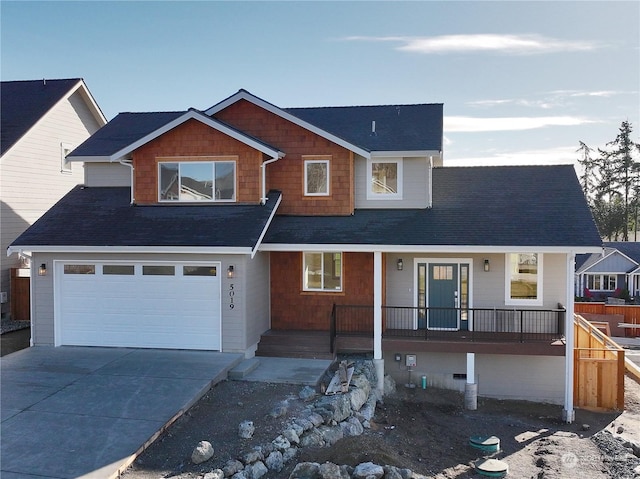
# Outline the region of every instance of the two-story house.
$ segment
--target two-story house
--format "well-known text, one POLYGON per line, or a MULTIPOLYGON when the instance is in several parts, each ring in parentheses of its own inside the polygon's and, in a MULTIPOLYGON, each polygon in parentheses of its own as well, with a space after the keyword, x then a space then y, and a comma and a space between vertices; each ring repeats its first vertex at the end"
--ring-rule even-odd
POLYGON ((564 405, 568 421, 573 415, 573 275, 575 254, 599 251, 600 239, 572 166, 474 167, 443 168, 443 108, 441 104, 398 105, 283 109, 242 90, 205 111, 120 114, 75 150, 68 159, 85 163, 85 180, 10 246, 9 252, 28 251, 34 256, 33 296, 32 344, 203 349, 272 355, 271 342, 278 335, 288 346, 279 354, 300 355, 304 333, 322 336, 327 351, 364 350, 371 352, 381 380, 385 371, 403 383, 424 375, 430 385, 464 389, 467 384, 476 384, 480 395, 548 401, 564 405))
MULTIPOLYGON (((0 85, 0 205, 0 244, 3 252, 27 228, 76 185, 84 181, 83 165, 67 161, 67 155, 107 122, 82 78, 69 79, 46 79, 26 81, 3 81, 0 85)), ((10 270, 29 264, 29 256, 9 256, 1 255, 0 260, 0 301, 3 315, 9 312, 10 288, 10 270)), ((27 307, 13 308, 15 319, 29 320, 29 296, 26 290, 25 298, 19 298, 27 307)))

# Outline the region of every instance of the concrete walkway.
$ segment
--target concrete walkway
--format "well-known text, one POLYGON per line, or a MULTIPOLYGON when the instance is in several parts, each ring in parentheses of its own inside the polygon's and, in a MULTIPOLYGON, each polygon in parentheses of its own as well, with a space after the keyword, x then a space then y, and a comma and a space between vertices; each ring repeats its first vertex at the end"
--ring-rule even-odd
POLYGON ((157 436, 159 432, 192 405, 217 382, 226 378, 228 371, 242 361, 243 355, 196 351, 153 350, 71 347, 35 347, 16 352, 0 358, 0 411, 1 415, 0 474, 3 479, 30 478, 108 478, 114 476, 120 468, 127 465, 142 447, 157 436))

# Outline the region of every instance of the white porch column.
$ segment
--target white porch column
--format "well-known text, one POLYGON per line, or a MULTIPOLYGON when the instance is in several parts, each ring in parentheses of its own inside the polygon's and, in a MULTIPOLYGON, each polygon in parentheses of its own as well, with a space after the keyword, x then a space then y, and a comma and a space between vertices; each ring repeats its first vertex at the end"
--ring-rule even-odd
POLYGON ((475 353, 471 352, 467 354, 467 366, 466 370, 467 378, 465 386, 465 408, 471 410, 477 410, 477 385, 475 381, 475 353))
POLYGON ((374 322, 373 333, 374 331, 374 357, 373 361, 376 369, 378 390, 382 394, 384 390, 384 362, 382 352, 382 301, 383 293, 382 288, 383 282, 382 253, 379 251, 374 251, 374 287, 373 310, 374 314, 373 318, 374 322))
POLYGON ((572 423, 575 419, 573 387, 574 383, 574 310, 573 279, 575 268, 575 253, 572 252, 567 254, 566 274, 566 286, 567 296, 565 304, 566 311, 565 322, 565 338, 566 342, 565 351, 565 389, 564 400, 563 419, 568 423, 572 423))

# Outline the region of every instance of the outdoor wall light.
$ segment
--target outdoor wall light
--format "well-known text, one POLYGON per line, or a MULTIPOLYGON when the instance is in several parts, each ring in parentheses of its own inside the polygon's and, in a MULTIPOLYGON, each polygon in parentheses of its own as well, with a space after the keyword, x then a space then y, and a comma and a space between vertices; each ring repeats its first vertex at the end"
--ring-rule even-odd
POLYGON ((229 265, 227 271, 227 278, 232 279, 234 278, 234 267, 233 265, 229 265))
POLYGON ((397 269, 398 271, 402 271, 403 269, 403 261, 400 257, 397 261, 397 269))
POLYGON ((490 264, 489 259, 484 259, 484 264, 483 266, 484 272, 489 272, 490 270, 490 264))
POLYGON ((46 263, 42 263, 39 268, 38 272, 39 276, 46 276, 47 270, 47 268, 46 263))

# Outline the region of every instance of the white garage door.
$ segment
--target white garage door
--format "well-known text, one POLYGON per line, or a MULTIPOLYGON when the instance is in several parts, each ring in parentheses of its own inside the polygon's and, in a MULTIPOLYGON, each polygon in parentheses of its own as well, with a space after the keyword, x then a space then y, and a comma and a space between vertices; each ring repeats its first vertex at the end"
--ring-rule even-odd
POLYGON ((216 350, 221 350, 220 291, 220 263, 205 263, 87 262, 55 262, 56 331, 56 345, 69 345, 131 347, 216 350))

